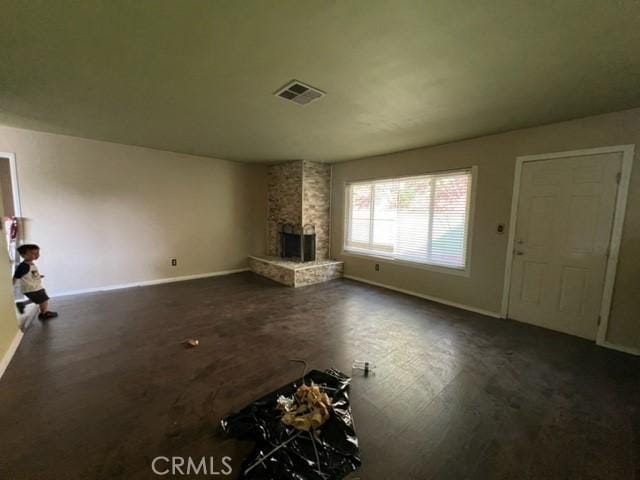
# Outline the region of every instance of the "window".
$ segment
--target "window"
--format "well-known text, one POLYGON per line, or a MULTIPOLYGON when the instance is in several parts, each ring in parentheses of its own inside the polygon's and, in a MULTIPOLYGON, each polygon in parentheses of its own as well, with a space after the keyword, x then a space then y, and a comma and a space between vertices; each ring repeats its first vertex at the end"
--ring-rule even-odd
POLYGON ((350 252, 385 257, 398 260, 465 270, 467 265, 467 241, 469 225, 472 170, 468 169, 429 175, 351 183, 347 185, 346 192, 347 207, 346 220, 345 250, 350 252))

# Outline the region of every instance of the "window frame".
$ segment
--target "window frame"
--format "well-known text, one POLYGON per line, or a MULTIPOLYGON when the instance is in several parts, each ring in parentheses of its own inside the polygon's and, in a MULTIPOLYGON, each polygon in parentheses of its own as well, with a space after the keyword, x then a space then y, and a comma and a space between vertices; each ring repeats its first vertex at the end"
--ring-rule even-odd
MULTIPOLYGON (((343 237, 341 255, 351 257, 370 260, 374 260, 379 263, 385 263, 398 265, 467 277, 471 277, 471 264, 473 228, 474 223, 478 172, 477 165, 459 168, 435 171, 418 174, 388 177, 383 177, 345 181, 343 187, 344 202, 343 209, 343 237), (470 176, 471 185, 467 200, 468 215, 465 242, 465 266, 461 268, 444 266, 435 264, 393 258, 377 252, 373 253, 369 250, 347 247, 351 224, 350 220, 351 214, 351 207, 350 186, 365 183, 373 184, 379 182, 408 179, 417 177, 453 174, 468 172, 470 176)), ((372 197, 372 202, 376 200, 372 197)))

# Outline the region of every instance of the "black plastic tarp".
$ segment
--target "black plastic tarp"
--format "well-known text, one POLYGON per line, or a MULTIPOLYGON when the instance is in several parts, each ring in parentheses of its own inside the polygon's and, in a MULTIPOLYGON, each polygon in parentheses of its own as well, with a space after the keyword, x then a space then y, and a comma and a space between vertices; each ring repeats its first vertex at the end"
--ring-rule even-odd
POLYGON ((280 422, 281 414, 277 407, 277 400, 280 396, 291 397, 302 383, 301 379, 284 386, 255 401, 240 411, 225 418, 221 422, 222 430, 230 436, 242 440, 252 440, 256 442, 254 450, 244 461, 241 468, 240 479, 265 480, 340 480, 360 466, 358 442, 354 427, 349 398, 349 390, 350 378, 335 370, 328 370, 324 372, 313 370, 305 375, 304 379, 307 384, 311 382, 323 387, 332 400, 331 416, 318 430, 314 441, 310 432, 301 432, 280 422), (275 448, 281 446, 277 450, 269 455, 275 448))

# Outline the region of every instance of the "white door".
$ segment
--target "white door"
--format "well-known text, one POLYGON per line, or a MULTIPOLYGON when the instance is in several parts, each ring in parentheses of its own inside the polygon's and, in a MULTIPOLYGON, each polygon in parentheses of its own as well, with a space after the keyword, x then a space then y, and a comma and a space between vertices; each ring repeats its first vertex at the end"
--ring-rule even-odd
POLYGON ((622 159, 620 153, 603 154, 525 162, 523 163, 518 205, 508 313, 510 318, 590 339, 595 339, 603 292, 605 273, 622 159))

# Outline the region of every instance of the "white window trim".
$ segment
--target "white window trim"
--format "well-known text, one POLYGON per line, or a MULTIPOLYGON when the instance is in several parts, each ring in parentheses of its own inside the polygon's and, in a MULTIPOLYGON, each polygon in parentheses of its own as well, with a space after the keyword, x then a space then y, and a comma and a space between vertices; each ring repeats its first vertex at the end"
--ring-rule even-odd
POLYGON ((478 175, 478 166, 428 172, 419 174, 396 177, 385 177, 366 179, 361 179, 344 182, 343 187, 343 239, 340 253, 343 256, 370 260, 380 263, 392 264, 470 278, 471 276, 471 267, 472 249, 478 175), (471 175, 471 190, 468 197, 468 225, 466 233, 466 255, 464 268, 456 268, 426 263, 403 260, 387 257, 381 254, 375 254, 346 247, 350 229, 350 211, 351 203, 347 197, 346 193, 349 186, 354 184, 394 180, 398 180, 420 176, 454 173, 464 171, 469 171, 471 175))

